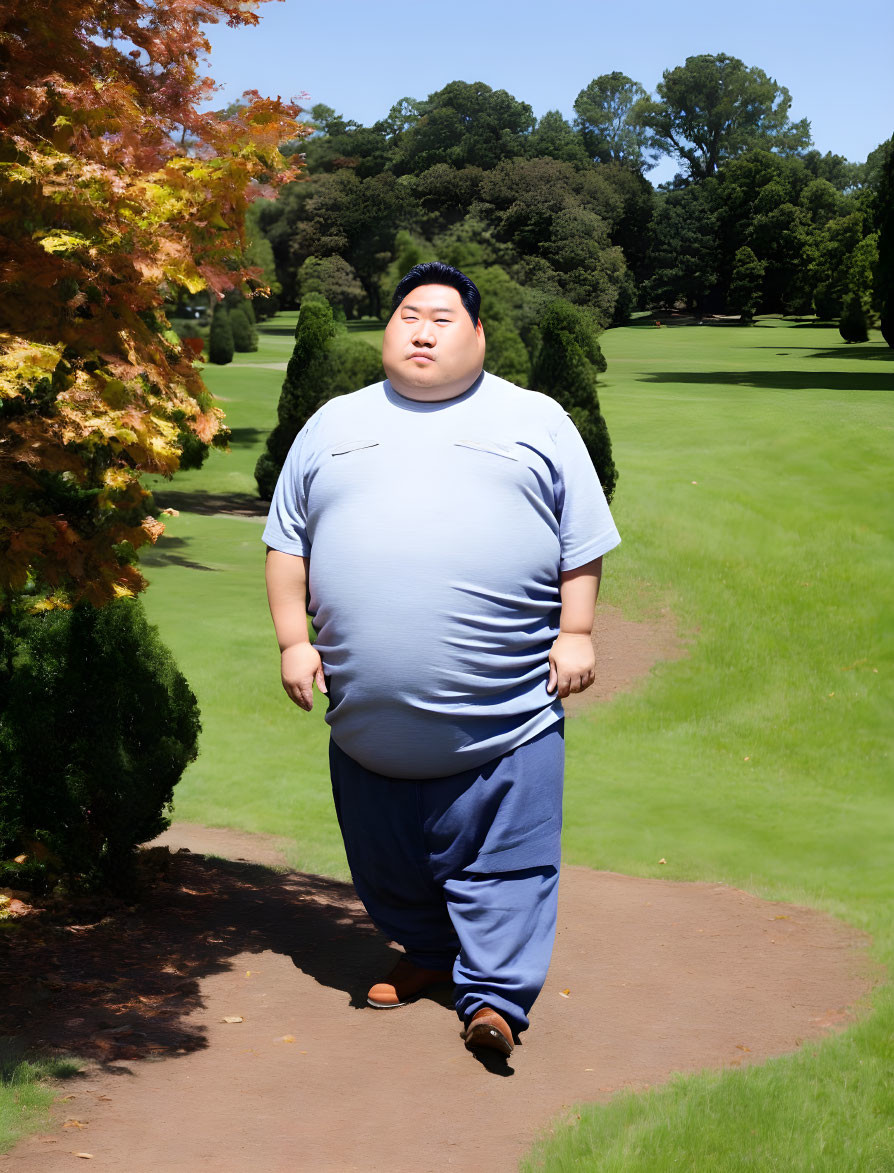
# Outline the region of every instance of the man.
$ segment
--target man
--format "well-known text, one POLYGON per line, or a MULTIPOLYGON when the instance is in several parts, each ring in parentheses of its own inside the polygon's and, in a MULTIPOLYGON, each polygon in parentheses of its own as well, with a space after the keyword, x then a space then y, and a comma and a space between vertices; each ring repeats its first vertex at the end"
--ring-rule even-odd
POLYGON ((368 1004, 382 1009, 399 1007, 437 983, 452 980, 465 1044, 509 1055, 545 979, 555 933, 564 757, 562 698, 593 683, 595 663, 590 636, 604 553, 620 541, 591 461, 571 420, 557 402, 483 372, 485 345, 477 288, 461 272, 436 262, 415 266, 398 285, 382 348, 387 381, 329 401, 309 420, 294 442, 276 488, 266 529, 268 596, 279 645, 284 689, 301 709, 312 709, 312 684, 329 697, 330 763, 335 805, 356 890, 375 924, 406 951, 389 975, 369 990, 368 1004), (312 646, 307 635, 305 599, 318 638, 312 646))

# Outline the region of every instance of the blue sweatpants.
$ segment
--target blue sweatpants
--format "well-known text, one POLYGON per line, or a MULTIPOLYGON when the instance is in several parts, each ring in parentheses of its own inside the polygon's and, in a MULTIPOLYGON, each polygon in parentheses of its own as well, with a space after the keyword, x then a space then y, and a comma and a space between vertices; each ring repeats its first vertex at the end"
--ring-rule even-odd
POLYGON ((428 968, 453 970, 456 1011, 464 1022, 485 1005, 499 1011, 518 1032, 528 1027, 528 1013, 544 983, 555 936, 559 870, 564 758, 564 724, 561 720, 529 742, 477 768, 446 777, 417 781, 394 779, 366 770, 330 741, 330 765, 335 805, 355 888, 371 919, 384 934, 402 945, 411 961, 428 968))

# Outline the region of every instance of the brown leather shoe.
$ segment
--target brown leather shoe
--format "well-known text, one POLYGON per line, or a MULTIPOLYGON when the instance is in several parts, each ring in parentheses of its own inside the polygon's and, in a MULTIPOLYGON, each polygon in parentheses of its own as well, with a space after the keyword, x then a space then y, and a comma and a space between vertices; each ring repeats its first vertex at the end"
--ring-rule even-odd
POLYGON ((404 1005, 429 988, 439 984, 452 983, 452 972, 430 969, 417 966, 404 956, 396 964, 384 980, 372 986, 368 993, 367 1002, 372 1007, 382 1009, 396 1008, 404 1005))
POLYGON ((507 1057, 511 1054, 514 1048, 514 1043, 510 1026, 496 1011, 488 1007, 484 1007, 474 1014, 463 1033, 466 1048, 470 1050, 477 1048, 487 1048, 495 1050, 507 1057))

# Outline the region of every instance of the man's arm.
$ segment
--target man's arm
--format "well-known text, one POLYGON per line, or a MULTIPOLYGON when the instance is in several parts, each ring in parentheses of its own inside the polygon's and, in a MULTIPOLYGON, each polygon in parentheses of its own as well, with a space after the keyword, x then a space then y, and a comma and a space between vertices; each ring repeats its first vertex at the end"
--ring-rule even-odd
POLYGON ((268 600, 281 655, 281 672, 283 687, 292 700, 307 712, 313 708, 313 682, 323 694, 327 694, 321 658, 309 640, 306 611, 307 558, 268 548, 265 569, 268 600))
POLYGON ((563 698, 588 688, 595 680, 595 657, 591 637, 602 570, 602 556, 580 567, 560 573, 560 593, 561 601, 560 632, 552 647, 549 657, 550 670, 547 692, 557 691, 557 695, 563 698))

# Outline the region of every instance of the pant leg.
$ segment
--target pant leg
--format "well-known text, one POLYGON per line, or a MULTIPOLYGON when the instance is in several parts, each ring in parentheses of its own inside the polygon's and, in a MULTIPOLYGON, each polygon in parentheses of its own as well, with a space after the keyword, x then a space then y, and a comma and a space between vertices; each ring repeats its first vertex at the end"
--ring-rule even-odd
POLYGON ((429 807, 425 821, 426 841, 436 880, 442 885, 449 914, 461 944, 454 970, 456 1011, 464 1021, 485 1005, 501 1012, 518 1031, 528 1027, 528 1014, 545 981, 556 930, 564 760, 564 729, 561 721, 527 743, 487 764, 473 780, 462 776, 430 782, 421 796, 429 807))
POLYGON ((503 873, 467 874, 448 880, 444 886, 450 916, 460 940, 460 953, 453 970, 456 988, 455 1003, 458 1015, 464 1022, 486 1005, 500 1012, 518 1032, 527 1028, 529 1012, 546 979, 556 931, 559 866, 548 866, 503 873))
POLYGON ((419 787, 426 783, 389 779, 364 769, 330 741, 330 767, 335 807, 355 888, 371 919, 385 935, 403 946, 410 960, 423 967, 450 970, 458 956, 459 940, 448 912, 442 886, 433 879, 425 845, 419 787))

